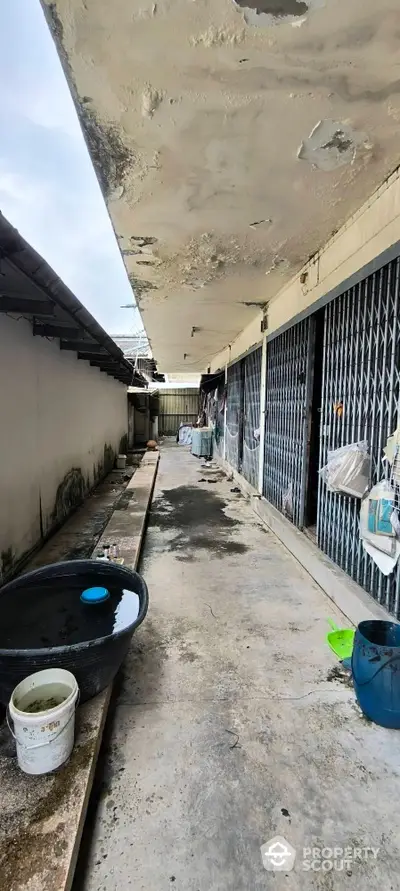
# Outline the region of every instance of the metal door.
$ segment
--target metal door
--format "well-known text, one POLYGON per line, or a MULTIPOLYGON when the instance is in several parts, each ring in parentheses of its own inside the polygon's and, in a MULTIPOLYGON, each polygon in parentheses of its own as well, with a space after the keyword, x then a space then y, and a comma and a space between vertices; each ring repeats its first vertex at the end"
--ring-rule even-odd
POLYGON ((304 524, 305 497, 308 475, 308 465, 311 400, 312 396, 315 331, 314 319, 309 317, 267 342, 267 367, 264 465, 264 496, 291 519, 295 525, 301 528, 304 524))
MULTIPOLYGON (((320 468, 326 462, 327 450, 364 439, 368 441, 372 458, 371 485, 386 475, 382 459, 387 437, 397 427, 400 383, 399 257, 342 294, 326 306, 324 321, 324 348, 322 409, 320 451, 320 468)), ((329 492, 320 478, 318 501, 317 541, 322 550, 390 611, 400 618, 400 573, 399 566, 390 576, 384 577, 363 547, 359 537, 360 500, 329 492)))
POLYGON ((191 424, 195 424, 198 418, 199 406, 199 399, 198 390, 194 388, 182 389, 159 390, 159 434, 167 436, 175 436, 179 428, 180 424, 186 423, 191 424))

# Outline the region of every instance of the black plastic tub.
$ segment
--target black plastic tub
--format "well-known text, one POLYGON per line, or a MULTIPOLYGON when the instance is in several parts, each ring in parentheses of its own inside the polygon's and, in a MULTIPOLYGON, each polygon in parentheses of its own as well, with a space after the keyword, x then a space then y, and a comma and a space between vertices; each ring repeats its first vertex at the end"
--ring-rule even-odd
POLYGON ((20 681, 31 673, 52 667, 65 668, 75 674, 80 690, 81 703, 93 697, 110 685, 127 653, 133 633, 145 618, 148 607, 148 593, 146 584, 138 573, 116 564, 93 560, 76 560, 49 565, 21 576, 0 588, 0 702, 7 706, 13 689, 20 681), (96 586, 107 588, 110 595, 103 604, 83 604, 80 598, 83 590, 96 586))

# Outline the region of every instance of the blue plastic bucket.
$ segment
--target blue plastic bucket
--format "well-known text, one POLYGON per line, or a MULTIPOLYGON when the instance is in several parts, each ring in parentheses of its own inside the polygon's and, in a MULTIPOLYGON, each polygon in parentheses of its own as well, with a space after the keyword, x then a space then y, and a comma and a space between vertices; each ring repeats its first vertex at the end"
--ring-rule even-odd
POLYGON ((374 620, 361 622, 356 631, 352 659, 353 682, 357 700, 365 716, 376 723, 387 728, 400 729, 400 625, 390 622, 374 620))

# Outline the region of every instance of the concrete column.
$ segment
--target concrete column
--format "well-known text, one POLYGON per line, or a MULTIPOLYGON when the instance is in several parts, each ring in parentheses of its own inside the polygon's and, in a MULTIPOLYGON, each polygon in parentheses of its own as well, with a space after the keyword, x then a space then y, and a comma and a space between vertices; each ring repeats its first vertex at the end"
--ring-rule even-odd
POLYGON ((259 465, 258 472, 258 492, 262 495, 263 489, 264 459, 265 435, 265 409, 266 395, 267 345, 266 334, 264 332, 262 344, 261 380, 260 393, 260 420, 259 424, 260 430, 259 465))

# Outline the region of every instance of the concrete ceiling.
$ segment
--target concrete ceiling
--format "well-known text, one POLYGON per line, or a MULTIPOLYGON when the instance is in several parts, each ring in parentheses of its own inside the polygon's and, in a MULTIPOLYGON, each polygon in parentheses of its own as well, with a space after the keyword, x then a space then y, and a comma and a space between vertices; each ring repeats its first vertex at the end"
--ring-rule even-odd
POLYGON ((232 341, 260 309, 371 193, 399 162, 400 88, 400 17, 398 0, 247 0, 218 0, 85 0, 61 0, 43 4, 75 99, 87 142, 156 359, 162 371, 191 371, 205 369, 211 356, 232 341))

